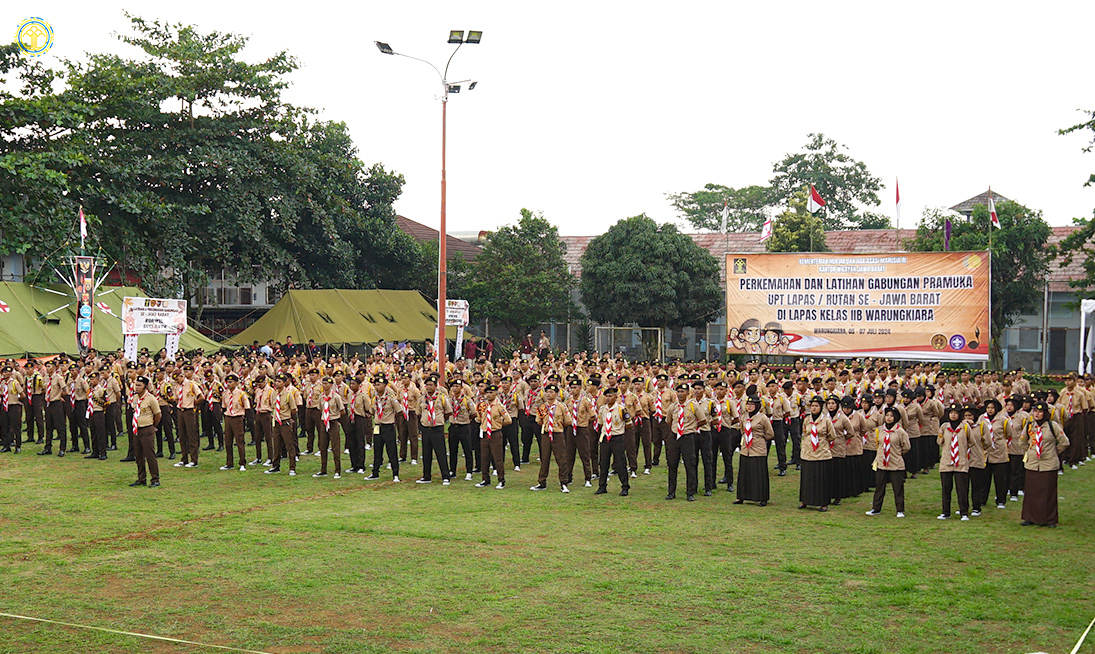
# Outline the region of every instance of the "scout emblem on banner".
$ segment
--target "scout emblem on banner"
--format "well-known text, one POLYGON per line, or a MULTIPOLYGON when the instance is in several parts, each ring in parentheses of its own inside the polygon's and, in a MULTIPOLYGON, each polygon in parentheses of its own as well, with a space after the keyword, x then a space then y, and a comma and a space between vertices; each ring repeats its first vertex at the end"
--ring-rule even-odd
POLYGON ((76 299, 76 337, 79 352, 81 356, 86 355, 91 346, 94 317, 92 301, 95 285, 95 259, 91 257, 77 256, 75 260, 74 272, 75 278, 74 290, 76 299))

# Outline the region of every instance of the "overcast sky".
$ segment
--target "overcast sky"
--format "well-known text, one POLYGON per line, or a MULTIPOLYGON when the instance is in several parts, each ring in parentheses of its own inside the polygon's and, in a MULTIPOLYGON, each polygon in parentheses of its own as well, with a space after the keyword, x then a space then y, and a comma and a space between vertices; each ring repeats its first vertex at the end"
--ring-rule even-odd
POLYGON ((251 36, 245 58, 253 62, 285 49, 300 60, 286 99, 320 109, 323 117, 347 122, 365 164, 380 162, 407 178, 397 212, 436 228, 440 214, 441 82, 426 64, 378 53, 373 40, 442 66, 454 47, 445 43, 449 29, 484 30, 482 44, 464 46, 453 60, 449 79, 477 79, 477 89, 450 97, 448 131, 448 231, 491 229, 516 220, 522 207, 541 211, 567 235, 598 235, 618 220, 644 212, 661 222, 677 219, 664 194, 699 189, 708 181, 735 187, 768 182, 774 161, 803 147, 811 131, 836 139, 886 183, 879 212, 894 214, 894 178, 900 177, 904 224, 910 228, 926 206, 951 206, 992 186, 995 191, 1041 211, 1054 226, 1093 215, 1095 189, 1082 186, 1095 167, 1095 155, 1081 153, 1091 134, 1060 136, 1055 131, 1084 119, 1078 109, 1095 109, 1090 69, 1095 2, 834 2, 826 3, 648 2, 372 1, 337 3, 163 2, 8 2, 1 12, 11 33, 28 16, 42 16, 56 31, 51 57, 79 58, 87 51, 133 53, 112 35, 130 29, 122 12, 251 36))

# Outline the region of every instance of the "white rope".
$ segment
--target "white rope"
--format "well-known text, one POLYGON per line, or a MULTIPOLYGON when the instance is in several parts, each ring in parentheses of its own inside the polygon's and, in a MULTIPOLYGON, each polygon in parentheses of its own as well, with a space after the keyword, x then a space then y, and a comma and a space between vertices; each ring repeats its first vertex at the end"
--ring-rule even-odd
POLYGON ((252 654, 272 654, 267 652, 203 643, 192 641, 132 632, 123 631, 101 627, 82 625, 40 618, 19 615, 0 612, 0 616, 11 618, 59 625, 76 628, 92 630, 121 635, 137 637, 175 643, 185 644, 252 654))
POLYGON ((1073 649, 1072 649, 1070 654, 1077 654, 1093 626, 1095 626, 1095 617, 1092 621, 1088 626, 1073 649))

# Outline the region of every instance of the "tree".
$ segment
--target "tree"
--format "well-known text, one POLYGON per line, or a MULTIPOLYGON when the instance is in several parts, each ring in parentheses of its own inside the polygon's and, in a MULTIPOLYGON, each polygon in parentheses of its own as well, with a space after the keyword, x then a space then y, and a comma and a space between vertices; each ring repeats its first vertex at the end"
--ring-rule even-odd
POLYGON ((813 184, 826 203, 819 216, 826 230, 889 227, 889 220, 881 216, 860 211, 860 206, 875 207, 880 204, 878 193, 883 187, 880 178, 872 176, 864 163, 853 159, 842 151, 845 147, 819 133, 810 133, 803 152, 788 155, 774 166, 774 175, 770 182, 772 189, 770 200, 773 204, 788 203, 795 193, 813 184))
POLYGON ((515 334, 526 332, 547 321, 566 321, 576 309, 570 295, 575 283, 564 259, 566 244, 559 238, 558 229, 543 217, 542 213, 521 209, 521 217, 517 224, 504 226, 491 234, 488 241, 476 258, 472 279, 465 294, 476 314, 506 326, 515 334))
MULTIPOLYGON (((1092 245, 1095 240, 1095 219, 1075 218, 1073 220, 1078 229, 1062 240, 1058 246, 1058 252, 1062 265, 1069 265, 1075 258, 1080 257, 1084 273, 1084 277, 1070 281, 1070 285, 1083 297, 1095 296, 1095 249, 1092 245)), ((1092 140, 1082 151, 1090 153, 1095 147, 1095 111, 1088 111, 1088 120, 1058 131, 1062 134, 1068 134, 1080 131, 1092 131, 1092 140)), ((1091 173, 1084 184, 1085 187, 1095 185, 1095 173, 1091 173)))
POLYGON ((749 186, 736 189, 716 184, 709 183, 701 190, 693 192, 667 193, 666 196, 680 215, 686 219, 694 228, 721 231, 724 202, 728 210, 727 232, 738 232, 759 231, 765 219, 764 209, 768 204, 770 189, 762 186, 749 186))
POLYGON ((723 294, 719 284, 720 265, 716 258, 670 224, 659 225, 644 214, 619 221, 603 234, 590 241, 582 257, 581 297, 590 317, 597 322, 625 325, 636 323, 643 326, 677 327, 682 326, 701 326, 722 309, 723 294))
POLYGON ((792 196, 789 207, 773 223, 772 235, 766 242, 766 249, 770 252, 829 252, 825 231, 821 220, 806 210, 806 192, 801 190, 792 196))
POLYGON ((1010 200, 995 205, 1002 226, 999 230, 992 227, 988 209, 982 205, 977 205, 968 219, 956 219, 954 213, 936 209, 925 210, 914 237, 907 240, 906 246, 913 251, 943 251, 945 222, 949 217, 953 223, 949 249, 955 251, 974 251, 990 249, 991 233, 991 328, 990 355, 994 368, 1003 366, 999 337, 1024 314, 1037 312, 1043 300, 1043 293, 1049 261, 1055 253, 1047 243, 1052 230, 1040 213, 1010 200))

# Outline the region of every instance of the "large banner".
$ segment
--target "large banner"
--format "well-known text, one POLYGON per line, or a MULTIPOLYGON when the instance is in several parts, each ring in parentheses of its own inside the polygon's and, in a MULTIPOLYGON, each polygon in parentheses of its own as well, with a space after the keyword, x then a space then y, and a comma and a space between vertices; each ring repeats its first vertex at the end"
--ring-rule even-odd
POLYGON ((781 253, 727 254, 727 349, 731 353, 822 356, 827 357, 882 357, 903 360, 948 361, 980 361, 988 359, 990 328, 990 269, 988 252, 919 252, 883 254, 781 253))
POLYGON ((123 334, 183 334, 187 328, 187 300, 162 299, 139 297, 124 297, 121 316, 123 334))
POLYGON ((92 301, 95 278, 95 257, 75 257, 74 276, 74 288, 77 314, 76 323, 76 335, 78 350, 81 356, 86 355, 92 344, 93 326, 94 319, 92 301))

